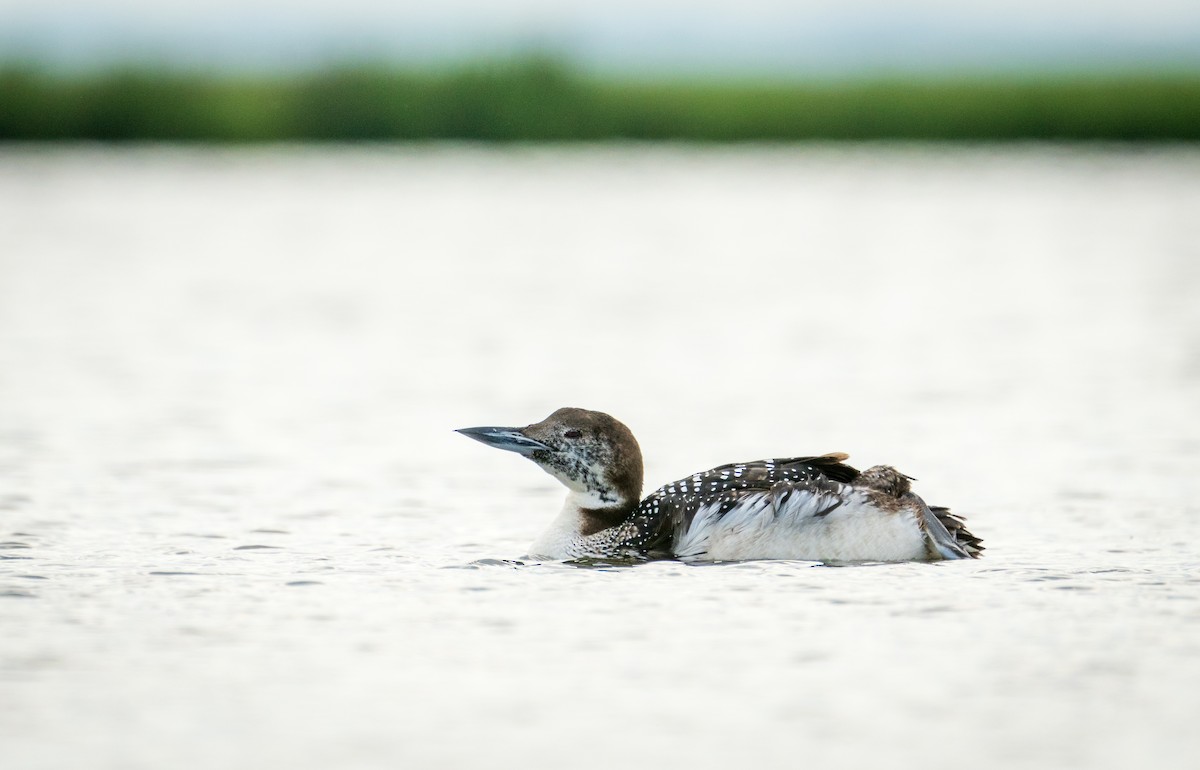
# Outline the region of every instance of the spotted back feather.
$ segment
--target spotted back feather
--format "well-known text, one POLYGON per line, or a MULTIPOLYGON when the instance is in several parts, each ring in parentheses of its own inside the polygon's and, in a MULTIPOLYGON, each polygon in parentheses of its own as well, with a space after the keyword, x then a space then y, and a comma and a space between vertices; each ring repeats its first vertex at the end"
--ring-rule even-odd
POLYGON ((777 505, 783 505, 793 490, 798 489, 821 495, 837 495, 842 484, 851 482, 860 475, 858 470, 844 463, 848 456, 839 452, 820 456, 762 460, 722 465, 663 486, 643 499, 628 522, 636 534, 626 545, 648 551, 671 551, 675 538, 688 529, 701 509, 716 506, 714 522, 752 497, 771 492, 777 505))
MULTIPOLYGON (((844 462, 849 457, 838 452, 821 456, 775 459, 723 465, 667 484, 647 496, 621 528, 622 548, 680 558, 702 557, 707 545, 706 531, 711 531, 730 513, 743 517, 769 506, 775 516, 821 518, 840 507, 859 484, 873 485, 866 475, 844 462), (702 513, 704 521, 696 520, 702 513)), ((944 507, 927 507, 921 499, 906 491, 894 498, 897 504, 904 499, 913 499, 930 514, 927 534, 943 558, 977 558, 983 550, 982 541, 967 530, 964 521, 944 507)))

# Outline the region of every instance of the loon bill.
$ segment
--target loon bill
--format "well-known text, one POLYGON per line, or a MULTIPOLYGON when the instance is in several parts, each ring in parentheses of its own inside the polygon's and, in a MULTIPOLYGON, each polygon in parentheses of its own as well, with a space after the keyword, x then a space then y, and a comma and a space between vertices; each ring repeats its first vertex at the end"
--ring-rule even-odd
POLYGON ((643 464, 640 448, 630 429, 607 413, 564 407, 538 423, 523 427, 460 428, 457 432, 494 447, 525 455, 569 489, 564 509, 532 546, 531 556, 554 559, 672 557, 687 561, 786 559, 845 562, 960 559, 979 557, 983 542, 967 530, 962 519, 945 508, 929 506, 909 489, 911 479, 889 466, 875 466, 861 472, 843 462, 849 456, 842 453, 728 464, 667 484, 641 500, 643 464))

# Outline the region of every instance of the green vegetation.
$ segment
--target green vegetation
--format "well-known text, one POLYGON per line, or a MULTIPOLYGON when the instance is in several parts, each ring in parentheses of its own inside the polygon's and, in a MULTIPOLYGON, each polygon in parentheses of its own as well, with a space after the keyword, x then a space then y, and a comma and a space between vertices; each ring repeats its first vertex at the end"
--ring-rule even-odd
POLYGON ((956 79, 934 77, 822 81, 648 80, 583 74, 556 60, 532 58, 429 70, 362 65, 280 76, 214 75, 142 67, 114 69, 94 74, 57 74, 18 64, 0 65, 0 140, 197 141, 215 142, 405 140, 446 139, 493 141, 645 140, 768 141, 815 139, 1200 141, 1200 73, 1073 76, 984 76, 956 79))

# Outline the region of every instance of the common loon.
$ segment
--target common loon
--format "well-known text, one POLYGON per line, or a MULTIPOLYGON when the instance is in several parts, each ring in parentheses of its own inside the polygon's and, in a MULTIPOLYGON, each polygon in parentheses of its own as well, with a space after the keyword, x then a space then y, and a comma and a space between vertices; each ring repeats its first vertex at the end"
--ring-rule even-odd
POLYGON ((849 456, 842 453, 728 464, 667 484, 639 501, 643 480, 643 460, 637 440, 626 426, 606 413, 562 407, 543 420, 525 427, 481 427, 458 429, 459 433, 494 447, 527 456, 569 489, 563 511, 533 545, 530 556, 554 559, 601 558, 674 558, 685 561, 788 559, 841 562, 930 560, 976 558, 983 549, 982 541, 967 530, 961 518, 940 507, 931 507, 910 491, 910 478, 888 466, 875 466, 861 472, 843 462, 849 456))

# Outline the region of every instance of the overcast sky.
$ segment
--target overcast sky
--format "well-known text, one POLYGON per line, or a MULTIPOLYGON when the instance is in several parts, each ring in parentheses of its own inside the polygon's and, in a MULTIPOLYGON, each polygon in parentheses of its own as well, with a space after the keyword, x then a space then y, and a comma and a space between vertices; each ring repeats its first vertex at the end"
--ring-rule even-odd
POLYGON ((1091 0, 605 0, 437 0, 422 3, 378 0, 0 0, 0 57, 19 55, 65 61, 144 56, 226 64, 301 64, 325 58, 372 57, 421 58, 495 52, 531 46, 561 51, 599 65, 785 69, 943 65, 947 63, 988 64, 1186 61, 1200 66, 1200 0, 1091 0))

